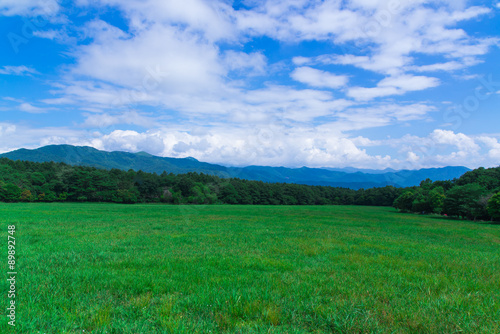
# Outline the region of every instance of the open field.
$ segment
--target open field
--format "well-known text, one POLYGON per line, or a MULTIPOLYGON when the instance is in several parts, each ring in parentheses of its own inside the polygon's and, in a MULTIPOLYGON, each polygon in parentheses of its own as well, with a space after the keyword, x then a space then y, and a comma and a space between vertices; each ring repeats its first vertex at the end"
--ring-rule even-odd
MULTIPOLYGON (((3 278, 7 276, 7 225, 16 224, 17 288, 17 333, 143 333, 481 333, 500 333, 500 226, 398 213, 391 208, 332 206, 192 206, 81 204, 0 204, 3 278)), ((1 279, 2 307, 6 309, 8 284, 1 279)), ((0 325, 0 333, 14 332, 3 315, 0 325)))

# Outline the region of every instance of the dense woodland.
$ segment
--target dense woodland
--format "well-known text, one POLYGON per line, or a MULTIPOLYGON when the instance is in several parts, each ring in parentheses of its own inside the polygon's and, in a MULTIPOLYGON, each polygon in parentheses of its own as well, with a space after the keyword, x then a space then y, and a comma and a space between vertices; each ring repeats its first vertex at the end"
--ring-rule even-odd
POLYGON ((419 187, 405 188, 403 193, 394 201, 394 206, 404 212, 431 213, 441 214, 473 220, 500 220, 500 167, 487 169, 481 168, 467 172, 459 178, 451 181, 436 181, 426 180, 422 182, 419 187))
POLYGON ((485 169, 481 168, 467 173, 458 179, 447 181, 424 181, 417 187, 405 188, 387 187, 355 190, 345 188, 251 181, 234 178, 227 179, 201 173, 174 174, 170 173, 157 174, 131 170, 125 171, 117 169, 105 170, 92 167, 76 166, 53 162, 39 163, 0 158, 0 201, 9 202, 48 202, 65 201, 78 202, 154 203, 189 204, 249 204, 272 205, 347 205, 394 206, 403 211, 425 213, 436 213, 472 219, 500 219, 498 213, 500 205, 500 168, 485 169))
POLYGON ((382 206, 390 206, 397 197, 402 194, 403 190, 392 186, 355 191, 351 189, 281 183, 267 183, 260 181, 251 181, 234 178, 222 178, 201 173, 174 174, 170 173, 157 174, 131 170, 127 171, 116 169, 108 170, 50 162, 38 163, 0 158, 0 201, 12 202, 21 201, 40 201, 44 202, 65 201, 133 203, 145 203, 158 202, 178 204, 243 204, 288 205, 352 204, 382 206))

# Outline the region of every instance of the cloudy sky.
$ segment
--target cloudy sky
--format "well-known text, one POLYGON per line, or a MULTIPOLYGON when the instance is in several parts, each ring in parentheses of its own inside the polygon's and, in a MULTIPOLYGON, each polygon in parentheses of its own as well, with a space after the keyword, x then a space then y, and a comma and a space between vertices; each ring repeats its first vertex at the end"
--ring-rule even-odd
POLYGON ((410 169, 454 165, 491 167, 500 165, 500 1, 426 0, 182 0, 0 0, 0 152, 56 144, 88 145, 102 150, 145 151, 156 155, 172 157, 194 157, 202 161, 234 166, 257 165, 285 166, 383 168, 410 169))

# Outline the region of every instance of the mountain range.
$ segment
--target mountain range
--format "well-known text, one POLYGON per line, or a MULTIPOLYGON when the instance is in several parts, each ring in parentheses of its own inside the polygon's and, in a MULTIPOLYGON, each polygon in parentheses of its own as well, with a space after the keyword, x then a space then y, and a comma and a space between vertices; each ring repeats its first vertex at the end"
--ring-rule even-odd
POLYGON ((458 166, 415 170, 365 170, 353 168, 311 168, 305 167, 297 168, 256 166, 240 167, 228 167, 220 165, 201 162, 193 158, 171 158, 154 156, 145 152, 133 153, 116 151, 112 152, 102 151, 91 147, 64 145, 50 145, 31 150, 25 148, 2 154, 0 156, 14 160, 21 160, 37 162, 63 162, 70 165, 77 165, 88 166, 106 169, 137 170, 159 174, 163 172, 178 174, 190 172, 195 172, 216 175, 223 178, 237 178, 270 182, 291 183, 340 187, 355 189, 378 187, 389 185, 400 187, 413 186, 428 178, 434 181, 458 178, 470 169, 458 166))

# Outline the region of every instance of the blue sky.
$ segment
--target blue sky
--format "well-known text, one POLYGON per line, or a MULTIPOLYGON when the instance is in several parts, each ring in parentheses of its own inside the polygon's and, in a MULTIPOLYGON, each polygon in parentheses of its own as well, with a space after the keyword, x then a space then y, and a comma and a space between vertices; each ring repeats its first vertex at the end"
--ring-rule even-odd
POLYGON ((202 161, 236 166, 259 165, 298 167, 340 167, 412 169, 456 165, 472 167, 500 165, 500 2, 452 0, 433 1, 415 0, 234 1, 224 0, 92 0, 63 1, 47 0, 2 0, 0 7, 0 152, 22 148, 34 148, 50 144, 88 145, 102 150, 145 151, 156 155, 174 157, 194 157, 202 161))

